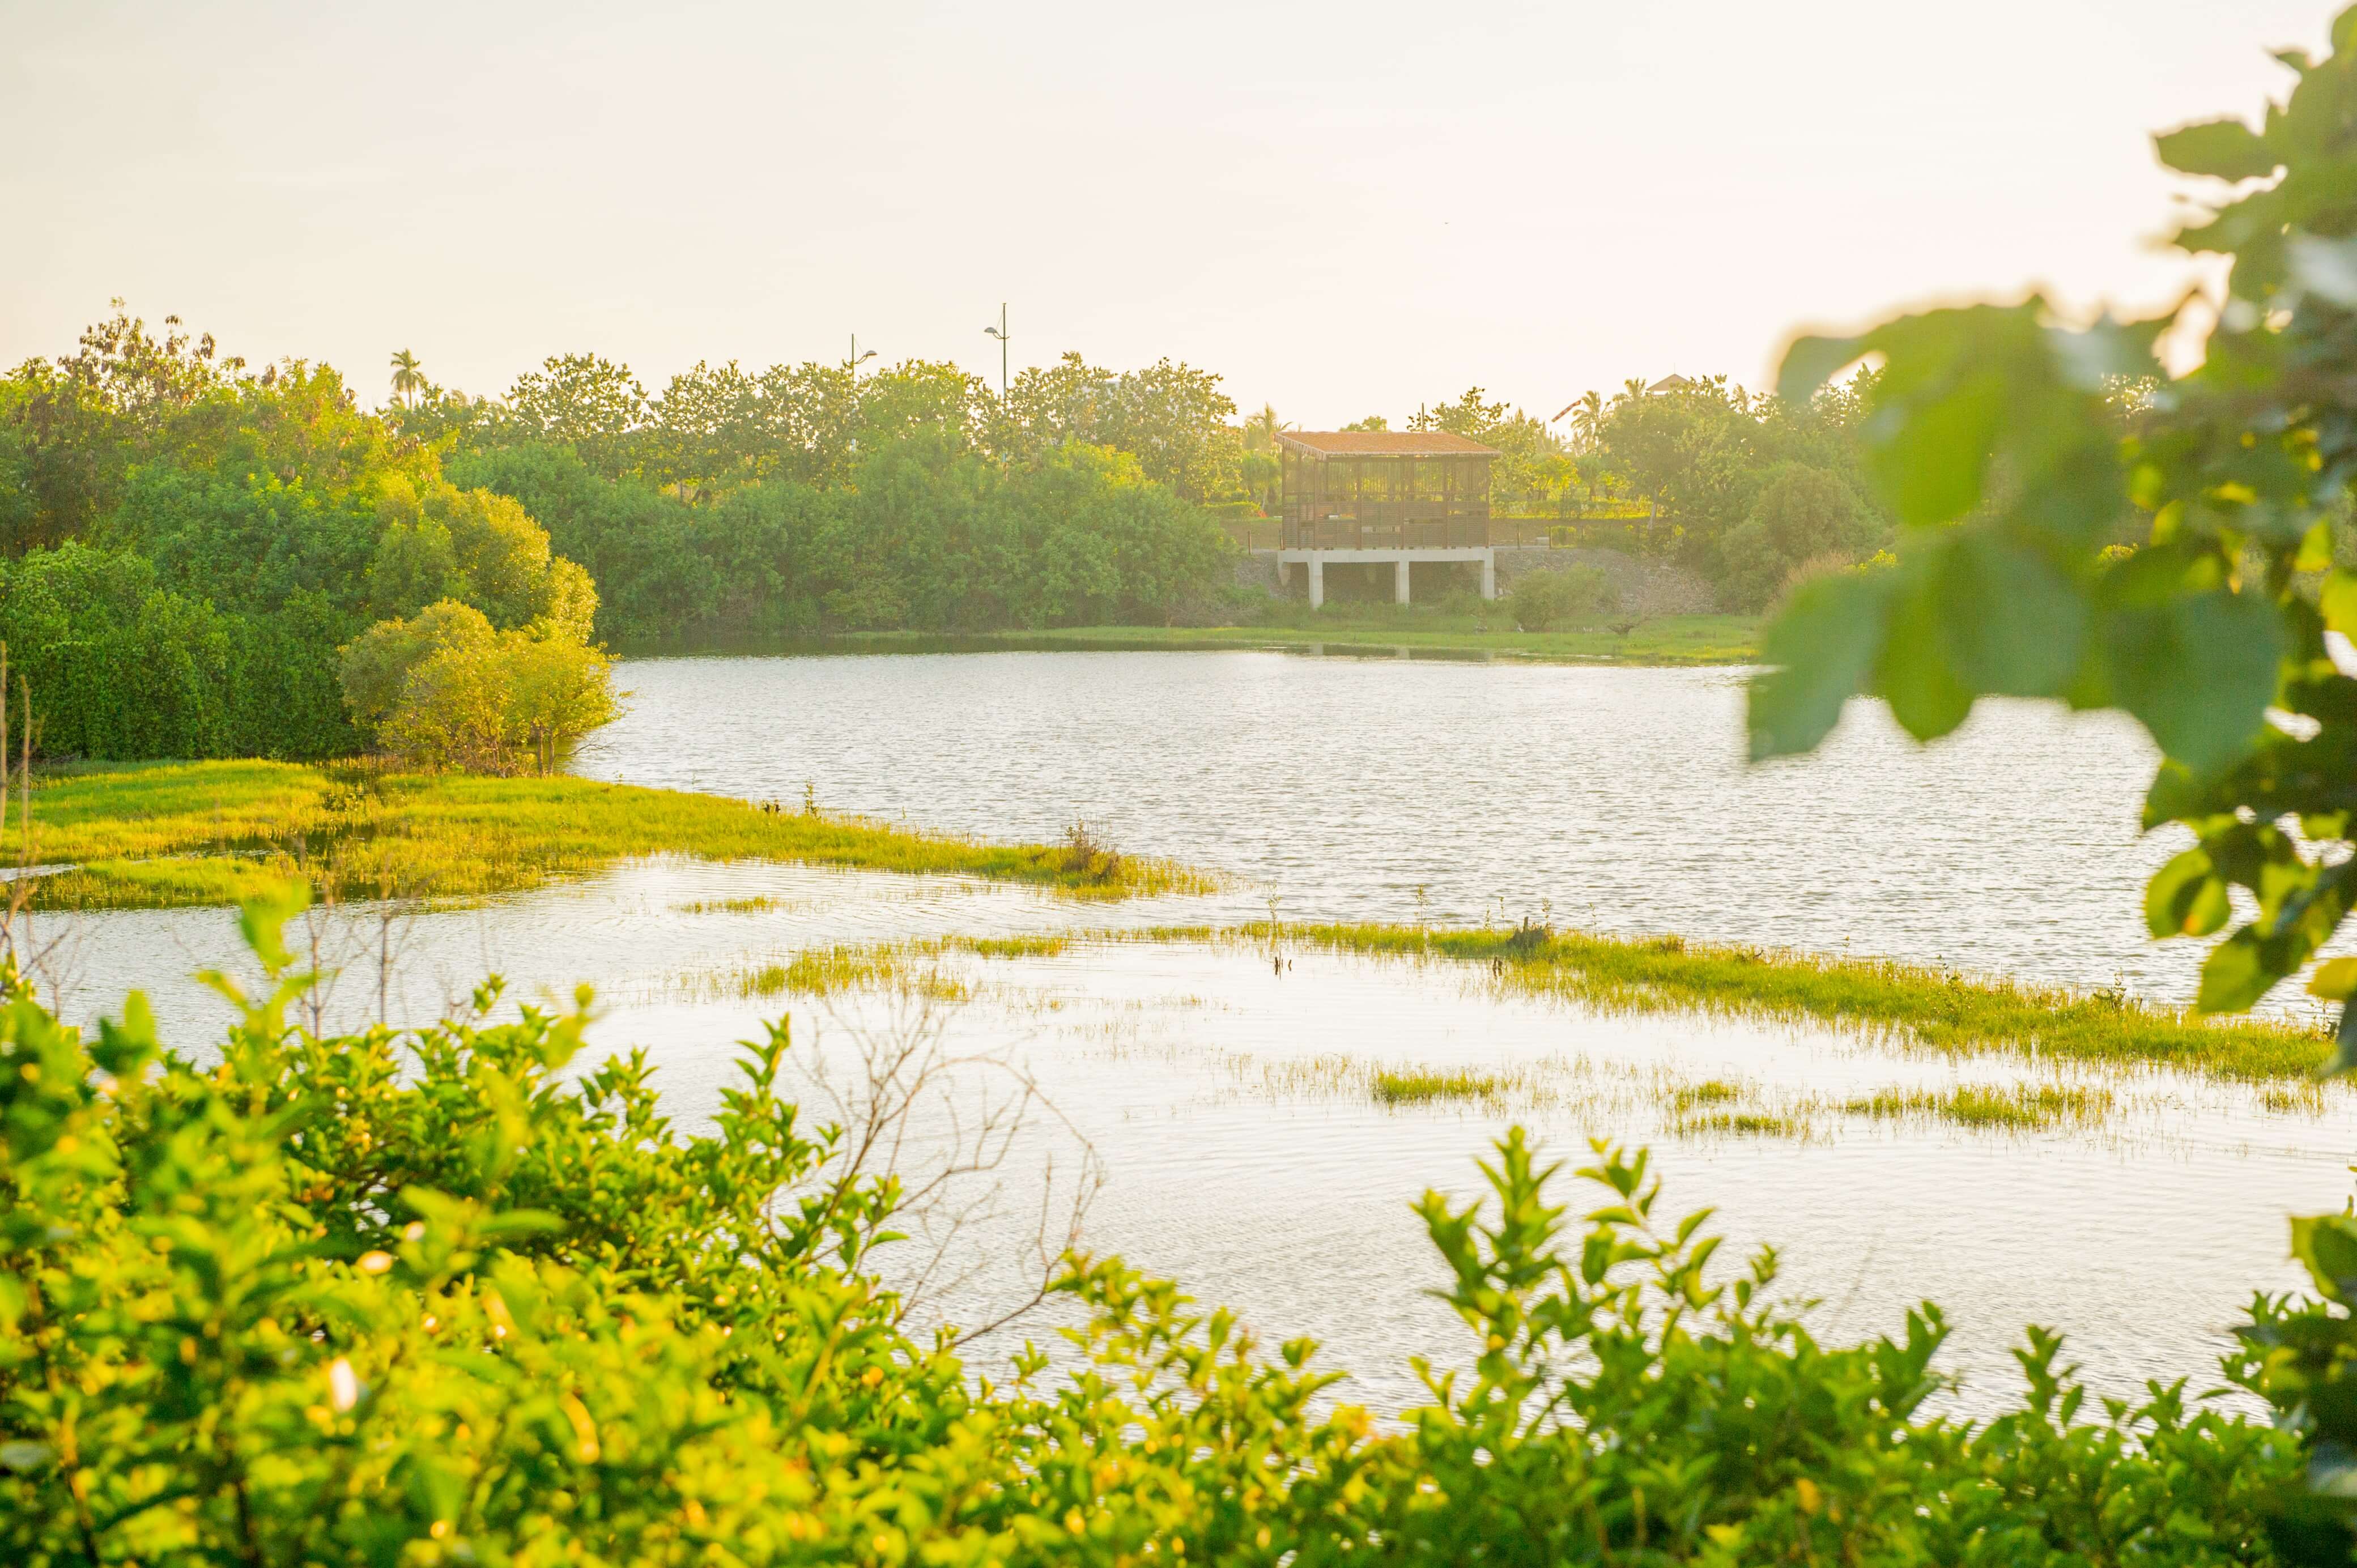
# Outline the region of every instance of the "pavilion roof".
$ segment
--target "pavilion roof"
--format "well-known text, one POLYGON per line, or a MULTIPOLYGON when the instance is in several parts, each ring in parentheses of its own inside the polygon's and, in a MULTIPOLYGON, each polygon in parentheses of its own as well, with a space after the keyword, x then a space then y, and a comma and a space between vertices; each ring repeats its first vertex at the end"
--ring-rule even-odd
POLYGON ((1447 431, 1398 431, 1279 432, 1275 439, 1282 445, 1319 456, 1394 456, 1398 457, 1500 456, 1498 450, 1447 431))

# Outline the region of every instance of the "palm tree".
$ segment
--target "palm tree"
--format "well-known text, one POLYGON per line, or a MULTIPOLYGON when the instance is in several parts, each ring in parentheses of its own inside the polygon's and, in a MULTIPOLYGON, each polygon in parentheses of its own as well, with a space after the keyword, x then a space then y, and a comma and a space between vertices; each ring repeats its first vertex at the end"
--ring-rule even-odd
POLYGON ((1243 425, 1244 445, 1248 450, 1265 451, 1274 449, 1276 444, 1275 438, 1278 431, 1291 428, 1290 423, 1281 424, 1272 404, 1265 403, 1262 410, 1246 417, 1243 425))
POLYGON ((392 388, 396 398, 407 407, 426 386, 419 360, 409 350, 404 349, 392 355, 392 388))

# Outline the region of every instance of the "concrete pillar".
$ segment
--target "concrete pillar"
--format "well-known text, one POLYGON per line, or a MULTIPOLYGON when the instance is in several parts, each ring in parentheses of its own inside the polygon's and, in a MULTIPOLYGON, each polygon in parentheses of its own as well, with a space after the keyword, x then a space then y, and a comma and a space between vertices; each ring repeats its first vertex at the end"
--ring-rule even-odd
POLYGON ((1483 600, 1494 600, 1497 596, 1495 548, 1488 548, 1481 552, 1480 596, 1483 600))
POLYGON ((1321 607, 1323 600, 1322 560, 1313 553, 1308 563, 1308 601, 1310 607, 1314 610, 1321 607))
POLYGON ((1395 564, 1395 598, 1397 604, 1405 606, 1411 602, 1411 574, 1410 562, 1404 557, 1395 564))

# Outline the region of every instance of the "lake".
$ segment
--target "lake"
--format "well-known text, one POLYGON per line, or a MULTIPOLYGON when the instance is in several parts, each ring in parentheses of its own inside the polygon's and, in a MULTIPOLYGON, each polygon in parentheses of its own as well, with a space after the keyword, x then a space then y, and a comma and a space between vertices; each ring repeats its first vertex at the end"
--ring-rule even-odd
MULTIPOLYGON (((436 1015, 497 970, 513 1004, 600 987, 596 1050, 645 1047, 683 1125, 710 1116, 741 1040, 791 1011, 810 1103, 856 1081, 864 1051, 921 1036, 944 1064, 943 1099, 911 1116, 910 1163, 955 1163, 958 1112, 1038 1093, 990 1169, 963 1182, 892 1267, 927 1283, 926 1314, 974 1324, 1021 1294, 1043 1223, 1058 1236, 1084 1171, 1103 1176, 1081 1237, 1237 1308, 1268 1340, 1310 1333, 1357 1374, 1347 1395, 1394 1412, 1419 1398, 1406 1357, 1466 1359, 1461 1329, 1427 1296, 1437 1263, 1407 1204, 1428 1186, 1469 1197, 1477 1155, 1514 1122, 1577 1165, 1596 1135, 1654 1144, 1671 1212, 1711 1204, 1738 1253, 1771 1242, 1828 1337, 1890 1329, 1924 1296, 1948 1308, 1963 1409, 1985 1408, 2014 1382, 2007 1349, 2029 1320, 2061 1328, 2102 1390, 2210 1370, 2250 1290, 2291 1288, 2284 1218, 2341 1204, 2357 1095, 2280 1096, 2156 1070, 2088 1072, 2021 1060, 1953 1062, 1850 1031, 1670 1015, 1631 1017, 1500 989, 1480 968, 1129 939, 1142 925, 1284 917, 1455 921, 1505 918, 1867 952, 2182 997, 2197 951, 2147 942, 2136 918, 2142 876, 2168 848, 2135 832, 2149 749, 2125 724, 2004 703, 1943 745, 1919 749, 1863 704, 1821 756, 1753 770, 1739 763, 1740 676, 1726 672, 1136 652, 630 660, 630 712, 576 761, 592 775, 800 802, 806 780, 824 807, 999 838, 1048 838, 1085 819, 1125 847, 1228 870, 1232 891, 1100 907, 1028 888, 795 867, 640 862, 583 882, 381 923, 365 907, 319 917, 309 929, 339 979, 329 1021, 355 1022, 382 1006, 398 1019, 436 1015), (820 995, 747 994, 746 978, 800 951, 838 944, 1048 931, 1082 933, 1063 949, 1004 960, 949 951, 888 981, 820 995), (2083 1124, 2013 1133, 1842 1110, 1877 1092, 2029 1082, 2087 1091, 2105 1108, 2083 1124), (1382 1070, 1471 1072, 1495 1086, 1473 1099, 1394 1105, 1370 1090, 1382 1070), (1744 1136, 1681 1114, 1705 1084, 1795 1122, 1793 1135, 1744 1136)), ((223 911, 113 912, 69 921, 67 1011, 83 1018, 140 984, 180 1045, 217 1033, 223 1009, 187 976, 237 959, 233 922, 223 911)))
POLYGON ((1051 841, 1083 819, 1126 849, 1223 868, 1244 881, 1236 907, 1264 918, 1271 892, 1286 919, 1480 921, 1537 918, 1604 931, 1676 931, 1694 938, 1880 954, 2084 986, 2126 983, 2156 1000, 2189 999, 2200 948, 2150 942, 2140 924, 2142 882, 2180 840, 2138 837, 2137 811, 2155 753, 2132 722, 2020 703, 1986 704, 1959 734, 1923 748, 1862 702, 1820 754, 1752 768, 1742 761, 1742 672, 1203 652, 1021 653, 629 660, 619 670, 630 711, 584 749, 576 769, 593 777, 799 802, 808 783, 823 806, 986 837, 1051 841))

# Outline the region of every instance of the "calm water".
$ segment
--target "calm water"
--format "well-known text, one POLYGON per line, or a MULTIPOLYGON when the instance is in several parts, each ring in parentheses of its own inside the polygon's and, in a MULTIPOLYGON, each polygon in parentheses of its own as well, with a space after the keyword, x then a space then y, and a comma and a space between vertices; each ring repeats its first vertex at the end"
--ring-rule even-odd
POLYGON ((1818 756, 1753 768, 1743 764, 1739 672, 1312 658, 1273 653, 1027 653, 630 661, 621 667, 629 714, 600 735, 576 765, 590 776, 798 802, 808 781, 823 806, 990 837, 1053 840, 1076 819, 1103 826, 1121 846, 1220 867, 1281 899, 1286 918, 1476 920, 1550 913, 1555 923, 1891 955, 2091 986, 2127 980, 2141 994, 2190 997, 2198 949, 2149 942, 2140 922, 2142 880, 2178 841, 2138 839, 2137 809, 2154 756, 2128 721, 2024 703, 1988 704, 1954 737, 1921 748, 1863 702, 1818 756))
MULTIPOLYGON (((1938 1299, 1958 1328, 1947 1360, 1976 1409, 2013 1386, 2007 1349, 2028 1320, 2061 1327, 2101 1388, 2190 1374, 2201 1385, 2250 1290, 2289 1288, 2284 1217, 2337 1207, 2349 1193, 2357 1096, 2338 1089, 2303 1108, 2162 1072, 2069 1078, 2114 1097, 2099 1125, 2015 1137, 1826 1110, 1875 1090, 2054 1076, 2029 1062, 1950 1063, 1824 1029, 1620 1016, 1492 990, 1480 971, 1297 955, 1280 975, 1264 953, 1102 940, 1020 961, 943 959, 963 999, 927 1006, 889 987, 827 998, 731 996, 729 977, 827 943, 1237 918, 1264 912, 1269 887, 1287 917, 1476 918, 1547 911, 1561 922, 1868 951, 2182 995, 2195 955, 2147 944, 2134 921, 2141 876, 2165 847, 2136 839, 2134 807, 2149 758, 2132 730, 2018 705, 1991 709, 1952 743, 1919 750, 1862 706, 1823 757, 1753 771, 1737 762, 1740 684, 1726 673, 1325 660, 1258 654, 1069 654, 630 662, 631 711, 580 764, 592 774, 798 801, 806 779, 827 806, 1000 837, 1044 838, 1085 817, 1128 847, 1228 868, 1249 885, 1218 897, 1085 907, 1034 890, 797 867, 643 862, 585 882, 380 925, 362 908, 318 920, 320 956, 341 970, 328 1021, 352 1023, 384 1006, 398 1020, 436 1015, 494 970, 526 1001, 600 986, 594 1049, 648 1048, 675 1116, 693 1126, 716 1108, 740 1040, 791 1009, 800 1058, 839 1088, 854 1079, 863 1043, 934 1030, 951 1092, 914 1118, 911 1162, 947 1158, 949 1120, 1026 1080, 1043 1094, 992 1175, 963 1184, 929 1309, 971 1324, 1017 1294, 1044 1208, 1060 1215, 1084 1167, 1104 1176, 1082 1240, 1234 1306, 1269 1340, 1308 1332, 1358 1374, 1351 1396, 1394 1411, 1418 1398, 1406 1357, 1460 1358, 1460 1329, 1422 1292, 1438 1274, 1408 1201, 1428 1186, 1469 1196, 1475 1156, 1514 1121, 1567 1156, 1598 1135, 1653 1143, 1674 1210, 1714 1204, 1737 1252, 1772 1241, 1832 1337, 1892 1328, 1915 1300, 1938 1299), (1807 1138, 1748 1138, 1681 1130, 1675 1092, 1708 1079, 1736 1083, 1750 1106, 1809 1112, 1807 1138), (1507 1080, 1491 1101, 1390 1110, 1367 1089, 1382 1068, 1469 1068, 1507 1080)), ((184 1046, 215 1034, 224 1011, 187 975, 237 960, 233 921, 220 910, 113 913, 66 922, 53 980, 82 1019, 138 984, 184 1046)), ((913 1243, 894 1266, 912 1278, 931 1255, 913 1243)))

